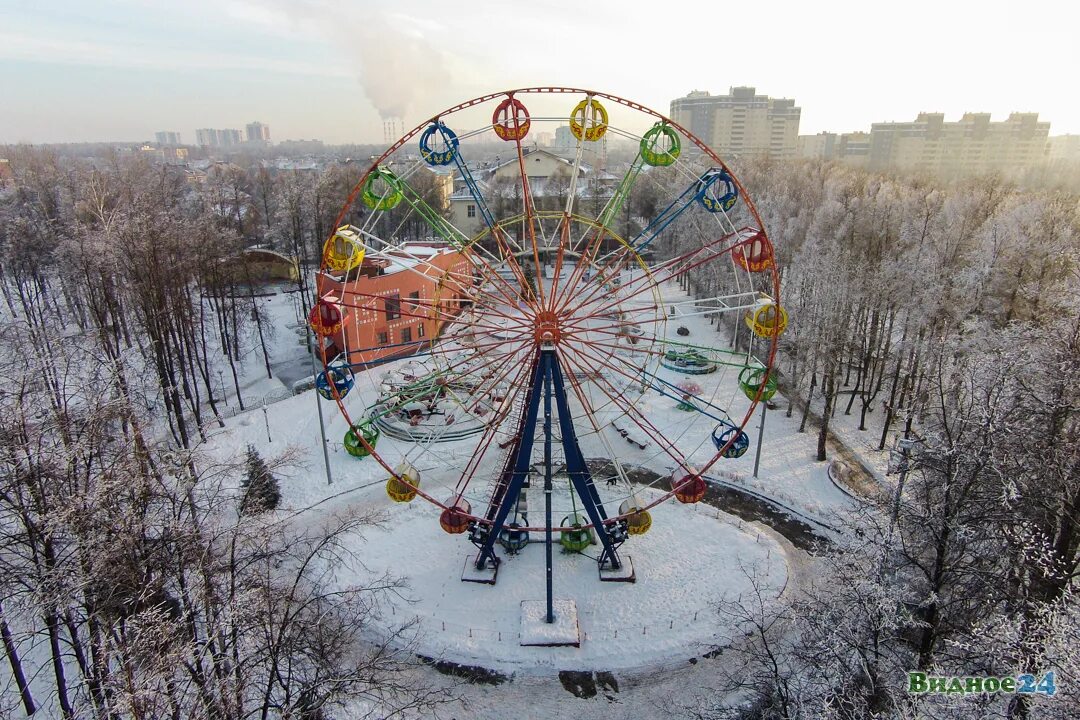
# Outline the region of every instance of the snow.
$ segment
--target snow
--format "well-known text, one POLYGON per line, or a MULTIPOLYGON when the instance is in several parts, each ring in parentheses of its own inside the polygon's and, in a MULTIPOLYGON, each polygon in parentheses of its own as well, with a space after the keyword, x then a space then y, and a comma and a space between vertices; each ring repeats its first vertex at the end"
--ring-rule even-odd
MULTIPOLYGON (((407 619, 418 624, 418 653, 463 664, 528 673, 555 669, 636 668, 688 659, 720 641, 715 609, 722 599, 732 599, 750 590, 750 576, 767 577, 766 585, 775 594, 787 586, 787 553, 768 529, 742 522, 709 506, 668 503, 656 507, 651 531, 624 544, 623 551, 633 553, 637 582, 600 582, 596 561, 583 555, 554 552, 554 589, 557 597, 576 603, 582 647, 523 647, 526 638, 521 626, 522 600, 542 597, 545 590, 544 548, 538 537, 516 556, 500 551, 502 561, 495 585, 461 581, 461 556, 475 552, 464 536, 447 536, 439 527, 436 514, 421 502, 394 506, 377 487, 364 493, 363 498, 388 512, 384 528, 366 531, 362 544, 365 571, 338 570, 343 584, 373 578, 388 572, 409 578, 409 589, 382 614, 387 633, 407 619)), ((596 557, 599 547, 593 545, 585 553, 596 557)), ((659 491, 646 491, 647 500, 659 495, 659 491)))
MULTIPOLYGON (((213 428, 207 450, 233 459, 250 443, 266 456, 292 451, 299 460, 296 468, 282 473, 283 513, 315 521, 323 512, 375 508, 385 512, 385 525, 368 529, 355 543, 364 567, 338 567, 339 583, 350 584, 388 572, 409 582, 403 595, 383 608, 381 631, 388 632, 409 620, 417 621, 418 651, 424 655, 530 675, 557 670, 670 668, 716 645, 722 633, 715 610, 722 598, 734 599, 751 588, 751 576, 766 578, 771 592, 781 593, 791 573, 790 549, 767 528, 741 521, 706 505, 683 505, 673 500, 653 508, 653 527, 647 535, 631 538, 619 551, 633 559, 637 582, 601 582, 594 559, 555 551, 555 595, 576 604, 581 647, 522 647, 521 601, 544 597, 544 548, 538 539, 512 557, 496 546, 503 560, 495 585, 462 581, 463 564, 476 552, 465 536, 445 535, 438 523, 439 509, 419 499, 408 505, 392 504, 383 489, 388 473, 373 457, 359 460, 346 454, 341 442, 348 425, 333 403, 322 401, 332 485, 326 480, 314 390, 267 404, 265 419, 259 406, 226 421, 226 429, 213 428)), ((816 432, 797 433, 799 417, 785 418, 786 400, 779 395, 773 399, 780 409, 767 412, 759 478, 752 477, 761 409, 746 426, 751 448, 742 458, 718 460, 707 474, 774 499, 802 513, 828 521, 833 511, 849 507, 852 501, 828 481, 827 463, 815 463, 816 432)), ((449 495, 476 443, 476 438, 420 446, 383 436, 376 449, 392 468, 406 458, 421 472, 421 489, 442 500, 449 495)), ((703 466, 716 453, 709 436, 716 421, 697 413, 677 410, 678 400, 650 391, 636 403, 694 465, 703 466)), ((675 466, 656 441, 632 445, 607 422, 599 432, 579 422, 579 439, 586 458, 610 457, 613 451, 622 462, 668 476, 675 466)), ((279 334, 271 349, 273 363, 310 361, 302 345, 280 341, 293 332, 302 337, 290 296, 280 294, 267 300, 266 309, 279 334)), ((704 397, 740 421, 750 403, 737 388, 738 368, 722 368, 713 374, 693 376, 704 397)), ((689 305, 657 331, 679 341, 717 347, 726 347, 727 331, 717 331, 689 305), (679 325, 690 329, 690 336, 675 336, 679 325)), ((405 358, 357 376, 356 386, 344 403, 355 420, 379 397, 382 376, 411 362, 405 358)), ((574 510, 564 482, 553 498, 555 521, 574 510)), ((465 496, 477 510, 486 506, 487 482, 480 482, 465 496)), ((627 494, 602 482, 597 483, 604 503, 616 506, 627 494)), ((257 390, 272 399, 282 386, 276 380, 244 392, 250 409, 257 390)), ((637 440, 649 440, 644 430, 623 415, 616 422, 637 440)), ((661 288, 666 303, 688 299, 673 283, 661 288)), ((687 377, 675 371, 657 367, 657 376, 674 385, 687 377)), ((257 379, 261 357, 248 359, 243 378, 257 379)), ((649 502, 663 494, 659 487, 639 489, 638 498, 649 502)), ((595 544, 585 554, 598 556, 595 544)))
POLYGON ((552 600, 553 619, 551 623, 547 623, 547 600, 525 600, 521 602, 520 645, 525 646, 571 646, 578 647, 580 643, 580 632, 576 602, 572 599, 556 598, 552 600))

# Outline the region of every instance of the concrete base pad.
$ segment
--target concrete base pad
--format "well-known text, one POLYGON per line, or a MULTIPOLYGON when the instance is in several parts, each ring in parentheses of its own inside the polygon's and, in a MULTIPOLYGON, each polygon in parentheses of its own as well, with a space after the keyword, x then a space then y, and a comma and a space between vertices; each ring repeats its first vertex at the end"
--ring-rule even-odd
POLYGON ((580 647, 580 633, 576 602, 572 599, 553 599, 554 622, 546 623, 547 605, 545 600, 529 600, 521 602, 521 615, 520 646, 552 647, 567 646, 580 647))
POLYGON ((607 563, 599 567, 599 576, 601 581, 608 582, 627 582, 632 583, 636 581, 636 577, 631 556, 627 555, 620 557, 621 564, 619 568, 613 568, 607 563))
POLYGON ((485 568, 479 570, 476 566, 476 555, 467 555, 465 561, 461 577, 462 582, 468 582, 495 585, 497 576, 499 564, 488 561, 485 568))

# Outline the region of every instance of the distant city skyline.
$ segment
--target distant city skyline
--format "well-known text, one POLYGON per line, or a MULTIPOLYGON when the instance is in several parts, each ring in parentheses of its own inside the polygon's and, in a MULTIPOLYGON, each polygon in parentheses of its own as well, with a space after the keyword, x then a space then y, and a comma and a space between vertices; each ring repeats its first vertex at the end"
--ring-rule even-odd
POLYGON ((976 6, 915 0, 896 13, 853 2, 785 3, 719 9, 712 3, 690 2, 674 18, 650 12, 644 2, 588 3, 541 0, 522 5, 488 2, 462 4, 454 13, 432 0, 404 1, 391 10, 329 0, 191 0, 181 5, 135 0, 103 0, 99 2, 0 0, 0 70, 5 78, 0 116, 0 143, 143 141, 164 130, 178 132, 191 145, 199 127, 244 128, 254 117, 274 128, 273 140, 316 138, 331 143, 381 143, 384 117, 399 117, 406 130, 455 102, 490 91, 533 85, 569 85, 598 89, 627 97, 666 113, 671 101, 696 89, 719 95, 744 84, 772 97, 794 99, 802 111, 799 134, 866 130, 874 123, 902 121, 923 112, 943 113, 952 122, 967 112, 989 113, 996 122, 1015 112, 1038 112, 1053 135, 1080 134, 1080 98, 1067 90, 1069 76, 1080 63, 1080 49, 1073 38, 1080 14, 1075 6, 1036 0, 1022 6, 993 1, 976 6))

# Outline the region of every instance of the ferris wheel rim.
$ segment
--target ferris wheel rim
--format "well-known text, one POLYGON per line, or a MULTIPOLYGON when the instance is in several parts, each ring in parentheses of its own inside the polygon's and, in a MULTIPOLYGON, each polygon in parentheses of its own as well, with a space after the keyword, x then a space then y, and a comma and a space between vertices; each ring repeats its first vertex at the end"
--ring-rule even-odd
MULTIPOLYGON (((544 86, 531 86, 489 93, 449 107, 429 118, 402 136, 371 164, 350 192, 332 227, 337 229, 373 174, 379 172, 380 165, 414 138, 445 117, 465 109, 500 99, 514 101, 516 95, 583 94, 588 102, 598 98, 611 101, 654 118, 675 129, 720 167, 738 190, 739 195, 758 228, 756 239, 775 258, 775 250, 755 205, 739 179, 719 155, 686 128, 665 115, 646 106, 610 93, 574 87, 544 86)), ((769 349, 764 363, 765 379, 776 373, 775 362, 781 325, 776 324, 768 337, 769 349)), ((691 468, 685 457, 676 464, 692 470, 691 476, 702 478, 735 441, 737 434, 724 447, 718 448, 714 456, 699 469, 691 468)), ((676 495, 678 489, 674 486, 658 498, 624 515, 612 515, 604 524, 609 524, 654 507, 676 495)), ((411 486, 408 480, 399 476, 395 469, 360 435, 356 435, 361 443, 391 477, 411 486)), ((753 415, 765 389, 764 379, 737 428, 743 431, 753 415)), ((351 430, 363 424, 354 422, 336 388, 330 386, 334 400, 351 430)), ((455 506, 439 500, 418 486, 414 486, 416 494, 443 510, 457 511, 455 506)), ((774 265, 767 269, 772 282, 772 298, 779 308, 780 294, 779 275, 774 265)), ((462 513, 468 520, 488 525, 493 522, 475 515, 462 513)), ((320 347, 324 371, 331 366, 324 346, 320 347)), ((433 347, 437 341, 435 337, 416 345, 433 347)), ((591 524, 581 527, 551 529, 559 531, 593 528, 591 524)), ((325 246, 319 272, 323 272, 327 259, 325 246)), ((523 216, 528 217, 530 204, 526 198, 526 208, 523 216)), ((730 252, 741 245, 736 242, 725 252, 730 252)), ((525 530, 543 530, 547 528, 521 528, 525 530)), ((517 141, 520 151, 520 137, 517 141)))

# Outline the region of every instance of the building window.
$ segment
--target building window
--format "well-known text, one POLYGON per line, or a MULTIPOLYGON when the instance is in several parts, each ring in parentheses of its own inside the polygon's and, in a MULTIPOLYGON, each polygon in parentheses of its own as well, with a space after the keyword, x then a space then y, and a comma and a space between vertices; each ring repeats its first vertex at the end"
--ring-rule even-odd
POLYGON ((406 327, 401 329, 401 343, 408 343, 412 341, 412 327, 406 327))
POLYGON ((425 325, 421 322, 417 327, 417 333, 419 339, 425 337, 425 325))
POLYGON ((469 204, 466 209, 467 213, 467 217, 472 218, 476 217, 476 206, 473 204, 469 204))
POLYGON ((388 321, 396 319, 400 317, 401 307, 400 294, 395 294, 384 298, 384 309, 387 322, 388 321))
POLYGON ((408 297, 410 302, 408 304, 411 310, 415 310, 419 307, 420 291, 412 291, 408 297))
POLYGON ((385 345, 389 344, 389 335, 388 331, 381 331, 377 333, 377 345, 385 345))

